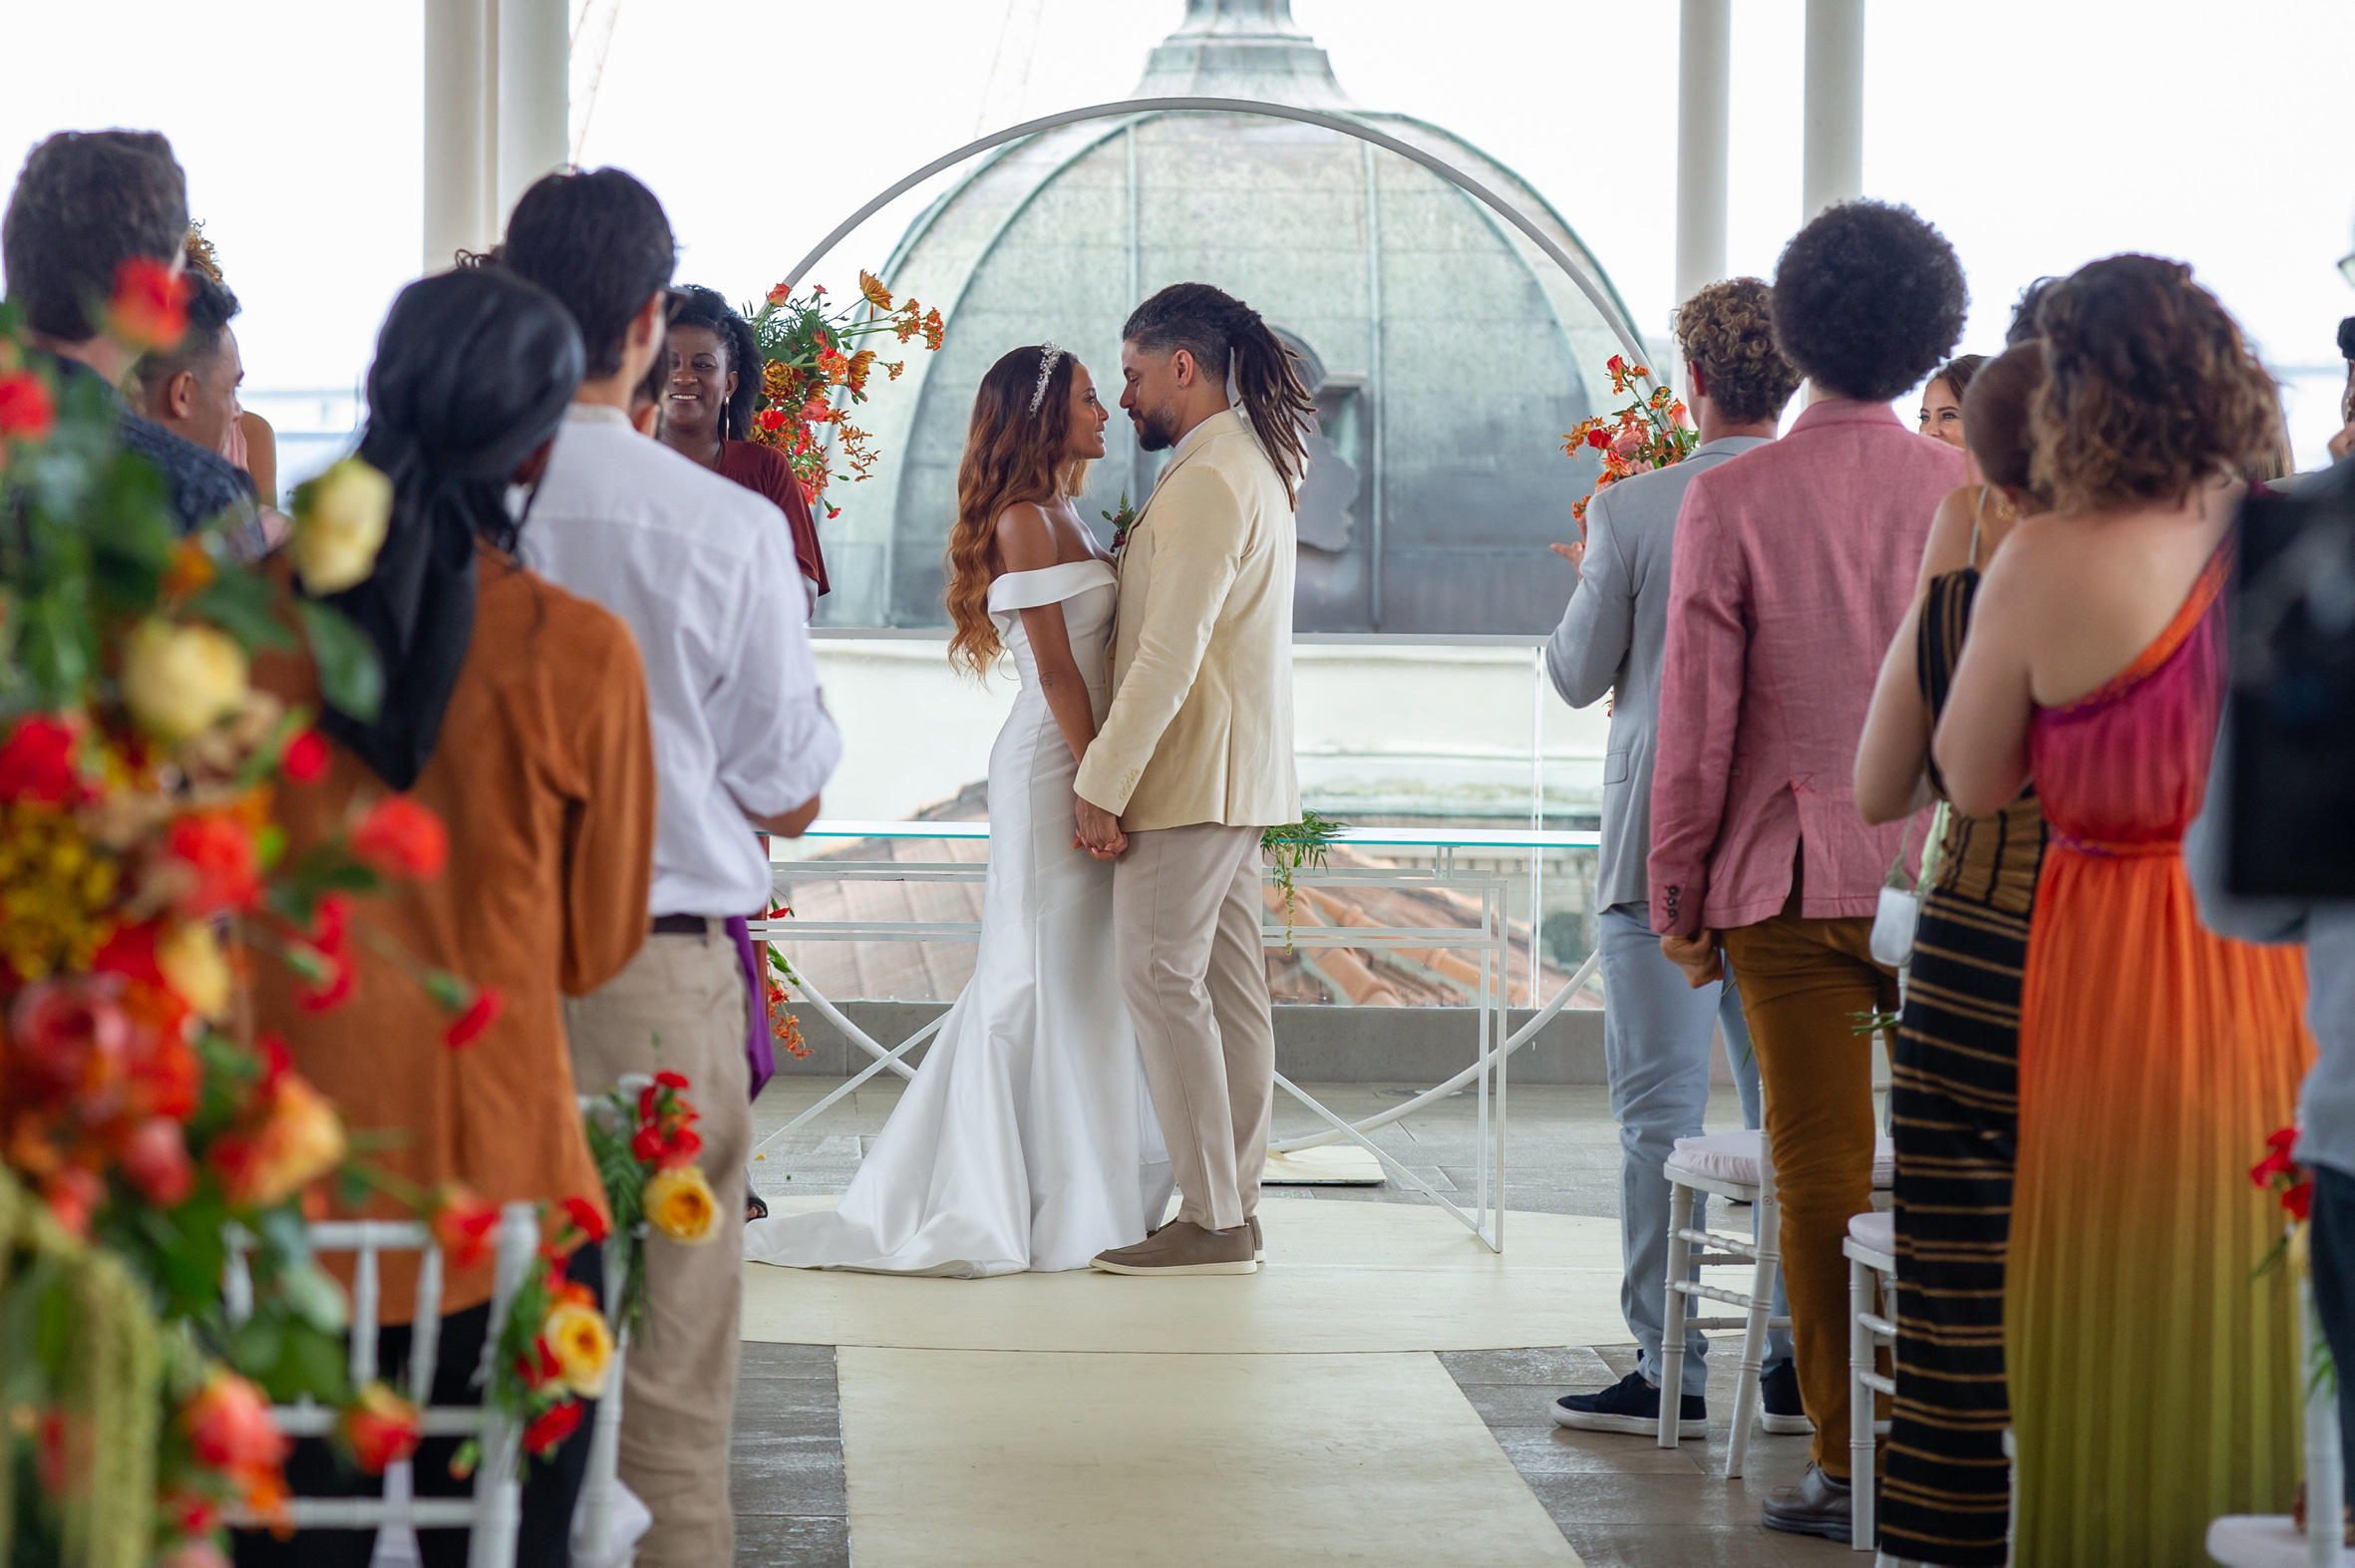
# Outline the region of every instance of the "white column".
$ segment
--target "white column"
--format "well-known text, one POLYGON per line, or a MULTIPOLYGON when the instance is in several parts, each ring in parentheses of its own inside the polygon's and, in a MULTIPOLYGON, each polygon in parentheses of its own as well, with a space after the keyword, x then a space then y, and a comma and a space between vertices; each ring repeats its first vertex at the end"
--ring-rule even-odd
POLYGON ((566 161, 568 25, 564 0, 425 0, 424 77, 424 271, 445 270, 458 250, 483 250, 495 244, 514 200, 532 180, 566 161))
POLYGON ((569 20, 566 0, 491 0, 499 14, 499 76, 496 222, 504 230, 505 217, 525 189, 542 175, 565 166, 569 159, 568 85, 569 20))
POLYGON ((1731 0, 1682 0, 1679 45, 1675 300, 1679 305, 1701 287, 1726 275, 1730 139, 1731 0))
POLYGON ((1864 55, 1864 0, 1807 0, 1805 38, 1802 223, 1832 205, 1862 194, 1861 162, 1864 55))

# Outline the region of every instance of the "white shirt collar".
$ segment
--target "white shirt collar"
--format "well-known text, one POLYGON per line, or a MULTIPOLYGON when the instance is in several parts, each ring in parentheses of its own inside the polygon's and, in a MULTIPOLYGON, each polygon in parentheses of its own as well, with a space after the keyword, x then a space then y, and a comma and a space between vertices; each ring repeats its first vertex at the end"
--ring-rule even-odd
POLYGON ((602 404, 574 402, 567 406, 563 418, 568 423, 618 425, 634 429, 626 412, 602 404))

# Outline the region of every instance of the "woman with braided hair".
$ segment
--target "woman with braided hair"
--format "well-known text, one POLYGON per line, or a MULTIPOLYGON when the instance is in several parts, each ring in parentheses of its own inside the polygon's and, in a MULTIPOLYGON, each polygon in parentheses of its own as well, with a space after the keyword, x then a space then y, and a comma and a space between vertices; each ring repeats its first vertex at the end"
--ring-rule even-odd
POLYGON ((760 399, 765 364, 750 326, 715 289, 687 284, 674 290, 668 337, 669 380, 660 401, 660 439, 673 450, 772 500, 786 515, 812 603, 830 590, 811 502, 781 452, 749 440, 760 399))

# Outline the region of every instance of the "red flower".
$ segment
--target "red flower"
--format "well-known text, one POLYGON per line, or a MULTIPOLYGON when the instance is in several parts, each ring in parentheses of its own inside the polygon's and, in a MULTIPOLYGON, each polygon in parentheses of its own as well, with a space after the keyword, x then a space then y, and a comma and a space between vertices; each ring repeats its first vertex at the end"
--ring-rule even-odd
POLYGON ((167 840, 168 852, 187 874, 188 885, 175 900, 175 907, 184 915, 200 919, 227 910, 248 910, 257 902, 261 891, 259 859, 251 830, 240 820, 222 811, 186 814, 172 820, 167 840))
POLYGON ((68 1232, 78 1237, 87 1237, 92 1215, 105 1197, 105 1184, 97 1174, 80 1166, 65 1166, 52 1174, 44 1185, 44 1195, 56 1220, 68 1232))
POLYGON ((109 322, 113 335, 128 345, 147 350, 166 350, 176 346, 187 331, 187 303, 193 288, 185 275, 173 272, 164 261, 135 256, 120 263, 116 273, 114 295, 109 308, 109 322))
POLYGON ((198 1461, 209 1467, 237 1472, 274 1468, 284 1461, 290 1445, 275 1425, 265 1399, 253 1383, 217 1367, 199 1393, 180 1411, 179 1419, 198 1461))
POLYGON ((73 1097, 102 1101, 84 1109, 109 1110, 103 1099, 119 1091, 125 1062, 134 1043, 135 1025, 120 1005, 121 981, 115 976, 79 976, 38 982, 20 991, 9 1013, 8 1089, 11 1102, 73 1097))
POLYGON ((180 1125, 168 1116, 152 1116, 136 1125, 125 1145, 122 1161, 125 1175, 142 1194, 160 1207, 170 1208, 184 1200, 194 1184, 194 1170, 180 1125))
POLYGON ((438 876, 448 860, 448 832, 436 814, 407 794, 395 794, 382 797, 352 831, 351 849, 358 858, 382 875, 422 879, 438 876))
POLYGON ((483 987, 476 992, 473 1002, 461 1016, 451 1023, 444 1036, 446 1047, 453 1050, 464 1049, 476 1043, 492 1026, 504 1009, 504 995, 494 987, 483 987))
POLYGON ((1606 451, 1611 445, 1611 437, 1603 430, 1599 428, 1588 431, 1583 442, 1587 447, 1606 451))
POLYGON ((2310 1179, 2298 1182, 2283 1191, 2281 1195, 2281 1206, 2294 1220, 2302 1222, 2308 1219, 2313 1195, 2313 1183, 2310 1179))
POLYGON ((280 763, 281 771, 290 782, 305 784, 315 783, 324 773, 330 760, 327 742, 316 730, 306 729, 290 740, 281 756, 280 763))
POLYGON ((45 441, 53 431, 56 409, 54 398, 45 382, 31 372, 21 370, 0 376, 0 438, 18 438, 33 441, 45 441))
POLYGON ((529 1387, 535 1389, 546 1386, 560 1376, 561 1366, 544 1340, 535 1338, 531 1347, 517 1358, 516 1371, 519 1378, 529 1387))
POLYGON ((654 1083, 660 1087, 683 1093, 690 1089, 690 1081, 686 1076, 670 1070, 664 1070, 657 1073, 654 1078, 654 1083))
POLYGON ((585 1198, 575 1195, 564 1198, 561 1205, 562 1211, 570 1225, 580 1233, 585 1243, 591 1245, 602 1244, 609 1232, 609 1226, 603 1214, 585 1198))
POLYGON ((552 1408, 530 1422, 523 1434, 523 1446, 533 1457, 544 1457, 565 1441, 579 1427, 584 1408, 576 1401, 568 1401, 552 1408))
MULTIPOLYGON (((80 736, 73 724, 50 714, 31 714, 17 722, 0 745, 0 801, 30 801, 52 805, 73 804, 83 792, 74 758, 80 736)), ((0 381, 0 433, 6 429, 6 381, 0 381)))
POLYGON ((352 1404, 346 1407, 339 1419, 339 1433, 358 1468, 368 1474, 382 1474, 391 1464, 414 1455, 422 1436, 422 1416, 416 1406, 381 1383, 372 1382, 359 1391, 352 1404))
POLYGON ((2295 1174, 2296 1166, 2286 1153, 2276 1150, 2250 1168, 2250 1178, 2253 1184, 2261 1189, 2270 1188, 2276 1177, 2289 1177, 2295 1174))
POLYGON ((430 1222, 436 1241, 449 1256, 453 1267, 463 1270, 475 1268, 488 1258, 501 1215, 498 1208, 462 1185, 453 1182, 443 1188, 430 1222))

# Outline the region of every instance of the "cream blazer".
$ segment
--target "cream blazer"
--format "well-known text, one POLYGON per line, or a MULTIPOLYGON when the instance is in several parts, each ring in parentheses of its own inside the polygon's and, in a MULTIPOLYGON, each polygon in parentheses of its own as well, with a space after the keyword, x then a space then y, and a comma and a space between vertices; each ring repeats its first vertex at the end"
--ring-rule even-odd
POLYGON ((1075 791, 1139 831, 1206 823, 1265 827, 1295 822, 1301 813, 1294 765, 1291 651, 1295 547, 1294 517, 1282 481, 1241 413, 1230 408, 1206 420, 1163 473, 1121 552, 1110 710, 1078 771, 1075 791))

